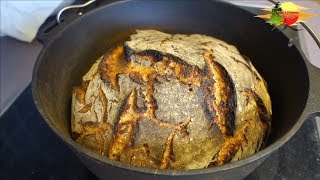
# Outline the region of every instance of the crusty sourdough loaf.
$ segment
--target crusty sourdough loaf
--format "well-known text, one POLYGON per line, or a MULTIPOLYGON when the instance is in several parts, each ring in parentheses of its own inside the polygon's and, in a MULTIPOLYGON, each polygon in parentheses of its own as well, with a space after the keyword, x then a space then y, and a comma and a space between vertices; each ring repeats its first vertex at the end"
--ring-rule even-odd
POLYGON ((163 169, 193 169, 209 167, 235 161, 251 155, 260 150, 268 135, 271 121, 271 103, 267 90, 266 83, 253 66, 248 58, 240 54, 236 48, 220 40, 199 34, 187 35, 177 34, 173 35, 153 30, 140 30, 132 35, 130 40, 111 49, 93 65, 89 72, 84 76, 82 85, 74 88, 72 99, 72 118, 71 123, 73 138, 79 143, 111 159, 138 166, 163 169))

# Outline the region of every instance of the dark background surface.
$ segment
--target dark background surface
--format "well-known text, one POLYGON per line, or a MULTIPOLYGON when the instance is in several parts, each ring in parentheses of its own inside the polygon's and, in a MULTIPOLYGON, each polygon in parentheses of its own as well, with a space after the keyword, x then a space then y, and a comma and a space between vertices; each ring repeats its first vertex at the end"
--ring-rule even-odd
MULTIPOLYGON (((53 134, 38 112, 33 101, 31 89, 29 85, 14 103, 0 118, 0 180, 13 179, 25 179, 48 180, 63 179, 74 180, 72 179, 82 180, 97 179, 78 159, 65 144, 53 134)), ((285 145, 275 152, 254 171, 246 179, 320 179, 320 143, 315 121, 310 119, 306 121, 294 137, 285 145)))

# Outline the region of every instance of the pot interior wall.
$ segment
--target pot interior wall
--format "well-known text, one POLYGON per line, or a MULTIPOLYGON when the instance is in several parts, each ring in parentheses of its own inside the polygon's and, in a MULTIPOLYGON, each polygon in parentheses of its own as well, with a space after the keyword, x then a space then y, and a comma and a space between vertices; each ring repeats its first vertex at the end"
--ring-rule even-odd
POLYGON ((262 20, 254 17, 254 15, 227 4, 209 1, 193 2, 184 2, 175 3, 168 1, 158 2, 125 2, 102 8, 87 15, 72 24, 62 33, 57 35, 57 39, 47 46, 39 58, 40 62, 38 67, 36 79, 36 95, 46 115, 65 135, 70 137, 70 109, 72 87, 79 84, 83 75, 88 71, 94 61, 110 47, 119 42, 123 42, 136 29, 156 29, 172 33, 199 33, 216 37, 236 46, 241 53, 249 57, 254 65, 265 79, 268 85, 273 107, 273 118, 271 134, 269 140, 269 144, 274 142, 291 129, 298 119, 304 108, 308 96, 309 84, 308 74, 303 60, 296 48, 287 46, 288 40, 283 34, 277 31, 271 31, 272 27, 268 25, 262 20))

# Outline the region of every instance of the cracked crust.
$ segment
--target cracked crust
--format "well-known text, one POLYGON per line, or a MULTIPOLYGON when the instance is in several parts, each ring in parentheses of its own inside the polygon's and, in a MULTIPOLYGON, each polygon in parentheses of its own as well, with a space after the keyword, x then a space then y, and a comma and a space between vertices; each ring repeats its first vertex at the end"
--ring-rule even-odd
POLYGON ((112 159, 137 166, 164 169, 195 169, 221 165, 230 162, 247 157, 260 150, 269 134, 271 119, 271 104, 265 81, 255 69, 248 58, 240 54, 236 48, 222 41, 207 36, 195 34, 191 35, 173 35, 151 30, 144 30, 132 35, 130 40, 111 49, 94 64, 90 70, 83 78, 83 83, 79 86, 74 88, 72 98, 72 113, 71 128, 75 141, 95 151, 112 159))
POLYGON ((167 139, 165 143, 165 148, 163 154, 162 163, 161 161, 160 169, 167 169, 170 164, 170 161, 174 161, 173 145, 173 141, 175 136, 175 133, 172 133, 167 139))
POLYGON ((215 122, 218 126, 224 136, 232 136, 235 128, 235 124, 234 123, 235 119, 236 101, 236 94, 234 85, 233 81, 230 76, 226 70, 222 65, 215 61, 212 52, 208 51, 204 53, 204 58, 206 62, 207 68, 209 72, 209 78, 208 76, 204 79, 202 87, 204 87, 205 97, 205 101, 207 106, 207 110, 209 111, 212 121, 211 125, 212 127, 215 122))

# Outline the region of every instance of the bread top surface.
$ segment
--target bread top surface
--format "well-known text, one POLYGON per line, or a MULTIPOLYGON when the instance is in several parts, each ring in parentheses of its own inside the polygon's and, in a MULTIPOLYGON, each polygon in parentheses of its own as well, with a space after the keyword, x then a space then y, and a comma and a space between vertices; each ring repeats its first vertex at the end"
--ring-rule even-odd
POLYGON ((248 58, 240 54, 236 48, 220 40, 208 36, 196 34, 188 35, 174 34, 168 34, 154 30, 138 30, 136 34, 131 35, 130 40, 111 49, 101 58, 97 61, 83 78, 83 84, 74 88, 72 99, 72 116, 71 125, 74 139, 81 144, 111 159, 138 166, 165 169, 196 169, 220 165, 250 156, 260 149, 268 136, 271 119, 271 104, 265 81, 253 66, 248 58))

